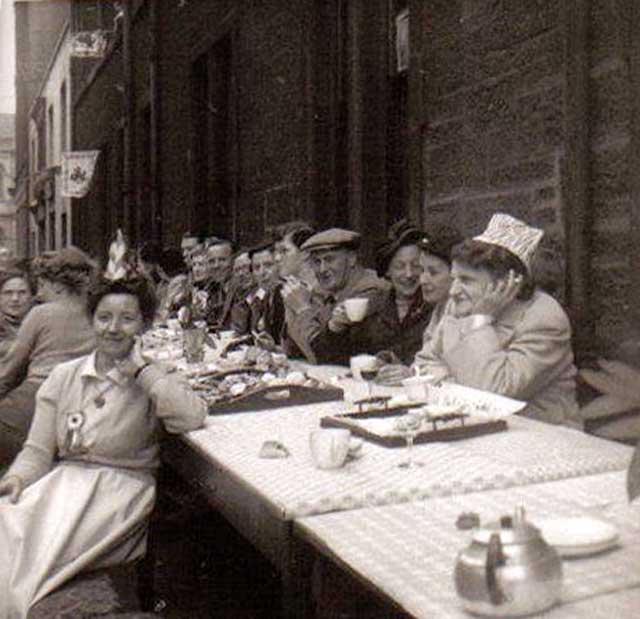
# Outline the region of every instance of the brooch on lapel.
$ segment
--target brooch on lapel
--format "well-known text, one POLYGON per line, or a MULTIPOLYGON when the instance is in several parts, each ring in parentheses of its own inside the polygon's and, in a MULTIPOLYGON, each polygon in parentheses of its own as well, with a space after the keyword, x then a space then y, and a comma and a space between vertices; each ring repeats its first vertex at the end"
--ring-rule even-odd
POLYGON ((69 453, 82 453, 85 451, 82 446, 82 439, 81 430, 85 421, 85 417, 84 413, 79 411, 68 414, 66 419, 67 431, 65 446, 69 453))

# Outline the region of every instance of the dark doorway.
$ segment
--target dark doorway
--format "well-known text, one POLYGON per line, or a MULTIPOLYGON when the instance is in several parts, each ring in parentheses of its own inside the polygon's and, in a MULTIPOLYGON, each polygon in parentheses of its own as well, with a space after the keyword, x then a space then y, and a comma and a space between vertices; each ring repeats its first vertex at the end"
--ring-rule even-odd
POLYGON ((391 42, 388 110, 387 139, 386 175, 387 197, 387 226, 407 215, 408 193, 408 135, 409 131, 408 120, 408 66, 400 59, 398 33, 403 27, 408 28, 408 18, 407 0, 394 0, 393 5, 392 18, 390 26, 392 36, 388 37, 391 42))
POLYGON ((193 66, 193 138, 194 142, 193 183, 193 216, 191 227, 194 231, 229 238, 232 233, 232 219, 230 195, 229 167, 230 139, 229 121, 230 115, 231 53, 231 37, 226 35, 196 60, 193 66))

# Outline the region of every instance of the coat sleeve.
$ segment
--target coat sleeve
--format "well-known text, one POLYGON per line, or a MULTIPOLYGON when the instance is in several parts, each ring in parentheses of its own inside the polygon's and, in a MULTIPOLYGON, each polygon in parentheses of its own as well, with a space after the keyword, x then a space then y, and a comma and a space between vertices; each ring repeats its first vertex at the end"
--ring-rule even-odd
POLYGON ((8 471, 7 476, 16 475, 23 481, 23 488, 31 485, 51 470, 54 458, 57 452, 57 436, 56 432, 57 416, 57 403, 60 399, 61 381, 58 371, 54 368, 50 375, 41 386, 37 393, 34 417, 30 427, 29 433, 22 449, 8 471))
POLYGON ((206 403, 198 396, 194 392, 187 383, 175 374, 168 374, 157 366, 150 365, 141 372, 137 380, 154 404, 156 414, 170 433, 182 433, 197 429, 203 426, 207 411, 206 403))
POLYGON ((412 367, 418 369, 421 374, 428 374, 434 376, 438 382, 452 378, 450 368, 443 356, 444 345, 443 344, 444 338, 443 325, 442 321, 438 321, 432 320, 426 329, 423 338, 423 346, 416 354, 412 367))
POLYGON ((512 336, 504 342, 493 325, 488 325, 469 331, 455 345, 443 353, 444 360, 450 368, 456 382, 511 397, 528 400, 563 372, 573 359, 570 339, 571 335, 569 321, 561 308, 545 302, 540 307, 532 306, 515 327, 512 336))

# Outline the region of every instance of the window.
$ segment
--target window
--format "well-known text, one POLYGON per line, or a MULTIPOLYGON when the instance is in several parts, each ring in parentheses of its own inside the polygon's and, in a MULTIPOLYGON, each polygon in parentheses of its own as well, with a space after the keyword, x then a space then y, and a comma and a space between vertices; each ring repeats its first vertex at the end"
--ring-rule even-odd
POLYGON ((207 52, 199 57, 193 65, 192 82, 194 157, 193 170, 194 220, 190 225, 195 230, 214 230, 217 235, 231 238, 232 228, 230 168, 230 95, 232 57, 231 38, 227 35, 221 39, 207 52))
POLYGON ((68 243, 67 225, 68 225, 67 215, 66 211, 61 214, 60 228, 61 236, 61 247, 67 247, 68 243))
POLYGON ((46 127, 44 121, 38 125, 37 132, 37 153, 36 158, 38 171, 43 170, 46 166, 46 127))
POLYGON ((54 165, 55 149, 54 141, 55 137, 54 116, 54 110, 53 105, 50 105, 48 109, 47 120, 47 130, 48 134, 47 145, 47 165, 50 166, 54 165))
POLYGON ((49 224, 49 250, 56 250, 56 214, 54 209, 55 207, 54 203, 50 203, 49 224))
POLYGON ((67 110, 67 95, 66 82, 63 82, 60 90, 60 148, 61 152, 65 152, 67 149, 67 131, 68 127, 67 110))

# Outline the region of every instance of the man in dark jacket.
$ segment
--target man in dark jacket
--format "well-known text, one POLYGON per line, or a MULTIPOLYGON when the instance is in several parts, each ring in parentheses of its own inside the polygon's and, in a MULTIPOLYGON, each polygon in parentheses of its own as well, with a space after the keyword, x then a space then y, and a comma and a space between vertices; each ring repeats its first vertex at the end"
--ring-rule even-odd
POLYGON ((357 251, 360 243, 360 235, 352 231, 334 228, 313 235, 300 248, 310 253, 310 262, 318 284, 310 289, 301 282, 290 278, 283 286, 282 295, 285 306, 288 337, 291 351, 294 343, 311 362, 332 363, 344 358, 344 351, 337 351, 323 345, 326 340, 323 336, 328 330, 334 333, 346 332, 353 324, 347 316, 344 301, 351 298, 373 298, 381 291, 388 287, 388 283, 378 277, 374 271, 363 268, 358 261, 357 251))

